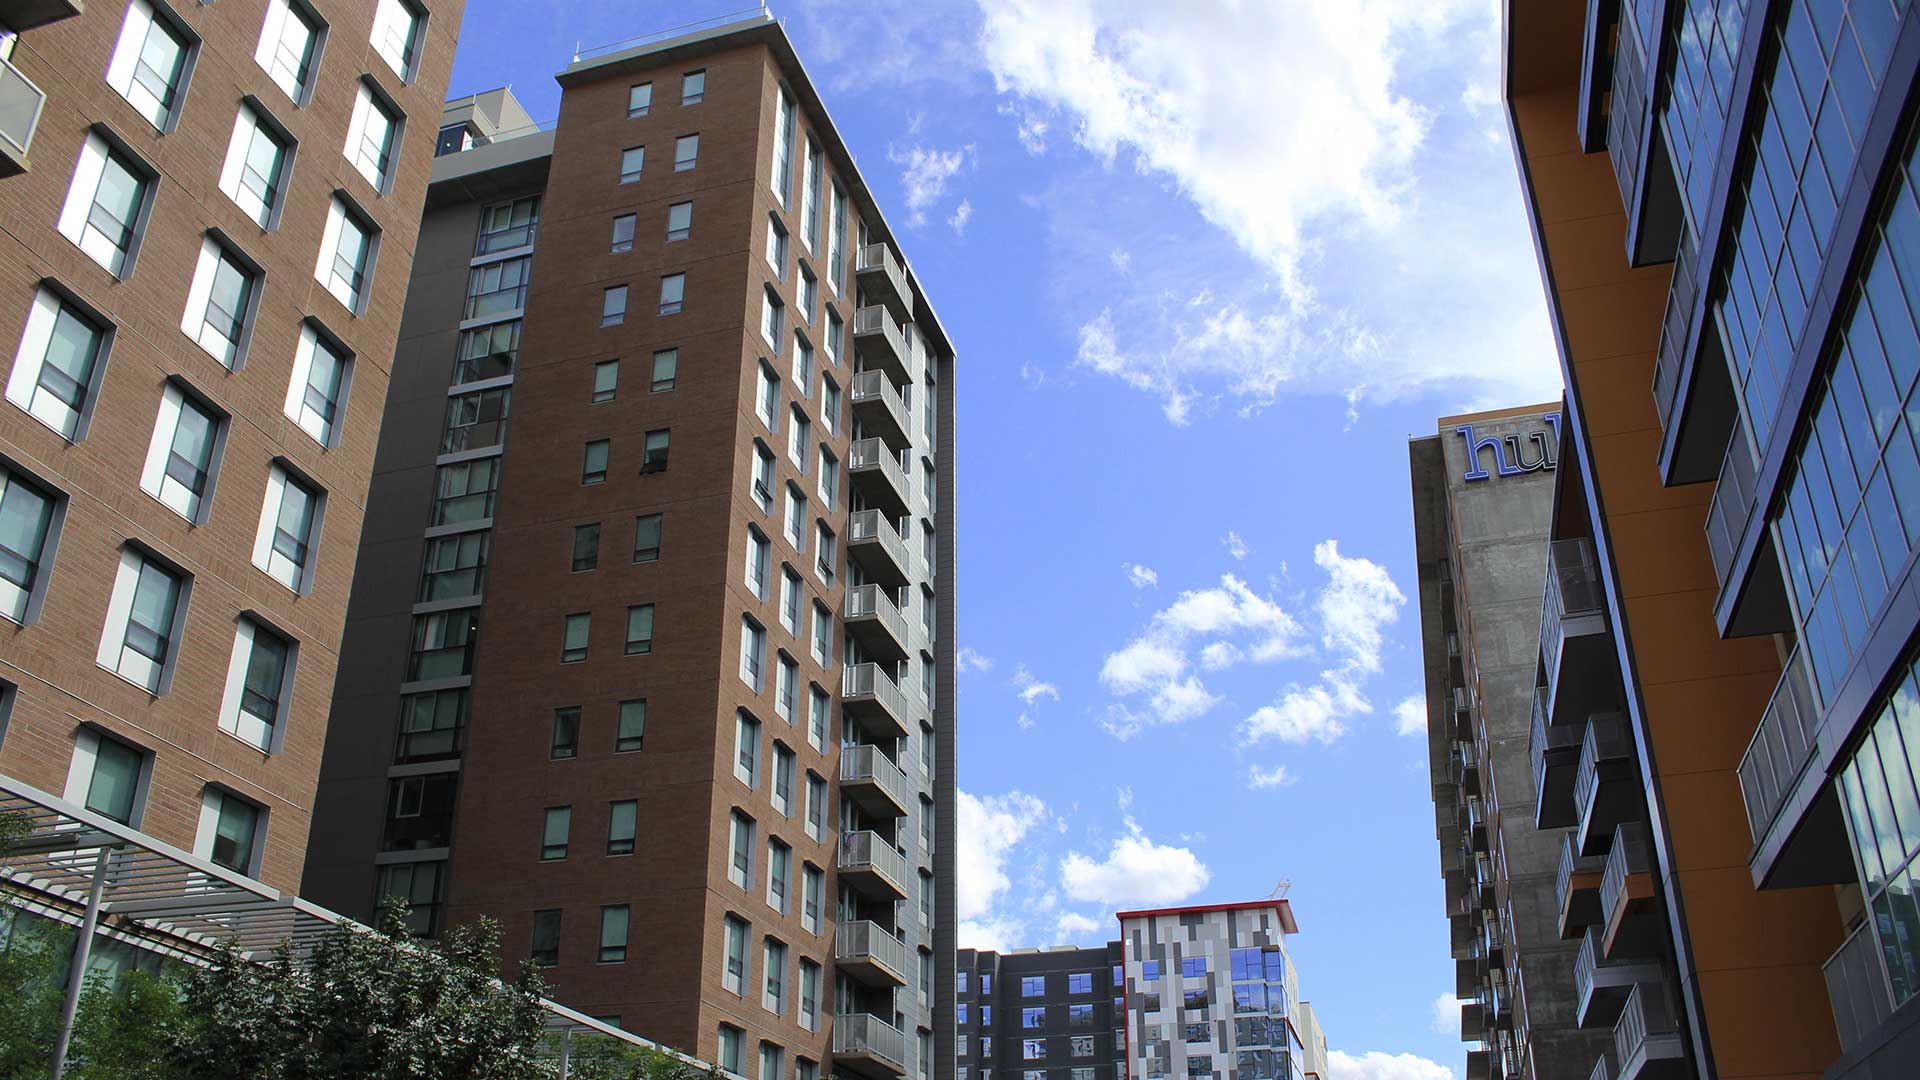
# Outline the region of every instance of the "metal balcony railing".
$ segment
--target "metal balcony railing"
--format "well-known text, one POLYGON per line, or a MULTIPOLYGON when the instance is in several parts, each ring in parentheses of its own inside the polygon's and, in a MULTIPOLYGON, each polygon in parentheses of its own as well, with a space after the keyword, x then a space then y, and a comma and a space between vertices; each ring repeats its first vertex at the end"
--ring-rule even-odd
POLYGON ((888 519, 877 508, 852 513, 848 520, 849 553, 860 562, 868 575, 892 587, 907 583, 911 565, 906 542, 888 519))
POLYGON ((1587 1080, 1613 1080, 1612 1061, 1610 1052, 1603 1050, 1596 1061, 1593 1069, 1587 1080))
POLYGON ((853 332, 856 346, 870 367, 878 367, 902 383, 914 381, 906 366, 909 350, 903 331, 884 306, 871 305, 855 310, 853 332))
POLYGON ((897 512, 905 512, 910 502, 911 488, 909 478, 897 452, 877 437, 854 441, 849 447, 848 468, 850 476, 870 498, 885 501, 897 512), (873 483, 875 476, 883 483, 873 483))
POLYGON ((1843 1054, 1849 1051, 1883 1022, 1891 1012, 1893 1005, 1886 977, 1876 951, 1873 931, 1870 920, 1861 924, 1822 967, 1843 1054))
POLYGON ((1706 537, 1719 582, 1724 588, 1755 500, 1756 466, 1742 423, 1736 421, 1722 463, 1705 524, 1706 537))
POLYGON ((871 831, 857 831, 842 834, 837 866, 843 874, 850 872, 870 872, 887 881, 904 897, 908 894, 907 884, 911 878, 912 872, 907 860, 888 840, 871 831))
POLYGON ((1665 312, 1653 385, 1653 393, 1663 432, 1672 424, 1680 390, 1679 382, 1685 362, 1685 348, 1690 333, 1694 298, 1697 254, 1690 230, 1682 229, 1665 312))
POLYGON ((1563 913, 1567 908, 1570 893, 1573 889, 1573 879, 1576 874, 1605 873, 1606 855, 1582 856, 1579 852, 1579 846, 1574 832, 1570 831, 1562 834, 1561 853, 1557 871, 1555 896, 1563 913))
POLYGON ((1573 764, 1576 759, 1574 753, 1581 744, 1585 734, 1584 725, 1568 724, 1552 725, 1548 714, 1550 687, 1536 687, 1532 703, 1529 751, 1536 800, 1554 805, 1541 807, 1537 817, 1542 826, 1568 824, 1571 810, 1566 803, 1567 793, 1564 787, 1556 786, 1550 790, 1548 780, 1549 766, 1573 764))
POLYGON ((861 717, 883 714, 891 726, 886 733, 895 737, 903 737, 911 730, 910 725, 918 718, 910 708, 908 697, 894 681, 875 662, 849 666, 843 673, 842 697, 843 709, 861 717))
POLYGON ((1618 713, 1598 713, 1591 715, 1584 729, 1574 787, 1574 803, 1579 812, 1585 815, 1592 808, 1596 790, 1602 779, 1600 770, 1603 763, 1624 759, 1631 755, 1632 743, 1623 719, 1618 713))
POLYGON ((1558 659, 1564 632, 1563 621, 1569 617, 1597 613, 1602 609, 1602 596, 1597 561, 1590 539, 1582 537, 1550 543, 1541 627, 1542 655, 1551 665, 1558 659))
POLYGON ((905 1072, 907 1059, 905 1034, 870 1013, 843 1013, 835 1015, 832 1052, 838 1056, 870 1058, 905 1072))
POLYGON ((884 969, 900 984, 904 984, 910 972, 907 946, 890 932, 873 922, 863 920, 839 924, 836 932, 835 953, 836 960, 845 963, 871 964, 884 969))
POLYGON ((1658 982, 1644 982, 1636 985, 1629 994, 1614 1030, 1614 1053, 1621 1066, 1621 1075, 1624 1080, 1630 1075, 1637 1076, 1648 1060, 1673 1057, 1678 1046, 1654 1047, 1656 1042, 1677 1043, 1678 1023, 1663 985, 1658 982))
POLYGON ((877 654, 886 654, 882 658, 905 659, 911 641, 908 621, 884 589, 875 583, 851 587, 847 590, 843 616, 850 632, 854 633, 877 654))
POLYGON ((839 778, 843 788, 854 785, 872 785, 904 812, 913 805, 914 794, 905 772, 874 745, 857 745, 842 747, 839 778))
POLYGON ((1622 901, 1629 875, 1651 872, 1650 854, 1645 822, 1626 822, 1617 827, 1607 859, 1600 886, 1601 910, 1610 918, 1611 914, 1622 901))
POLYGON ((911 320, 916 295, 908 281, 905 269, 895 257, 891 247, 884 243, 872 243, 857 248, 855 273, 863 279, 863 283, 890 308, 901 321, 911 320))
POLYGON ((907 406, 899 391, 884 371, 869 370, 856 373, 853 378, 850 398, 855 416, 861 418, 864 428, 877 433, 903 449, 910 444, 910 419, 907 406))
POLYGON ((1797 645, 1789 658, 1739 766, 1738 772, 1752 841, 1757 846, 1779 812, 1786 797, 1813 757, 1821 715, 1814 703, 1803 650, 1797 645))
POLYGON ((46 94, 7 60, 0 60, 0 152, 12 162, 10 169, 5 161, 0 161, 0 175, 11 175, 24 171, 37 125, 46 100, 46 94))

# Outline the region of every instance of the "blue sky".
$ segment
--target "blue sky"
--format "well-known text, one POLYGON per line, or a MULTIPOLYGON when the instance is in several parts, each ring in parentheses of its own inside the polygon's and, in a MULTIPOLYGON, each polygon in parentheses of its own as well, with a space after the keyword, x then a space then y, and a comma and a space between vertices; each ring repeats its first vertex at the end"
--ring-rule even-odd
MULTIPOLYGON (((961 943, 997 947, 1106 940, 1125 906, 1261 898, 1285 878, 1303 931, 1292 944, 1306 994, 1318 1006, 1342 1080, 1442 1080, 1460 1071, 1458 1031, 1439 1031, 1436 1004, 1453 985, 1421 740, 1401 730, 1421 677, 1405 441, 1449 412, 1557 398, 1559 378, 1499 101, 1496 0, 921 0, 894 6, 837 0, 776 6, 959 352, 961 943)), ((739 2, 625 4, 470 0, 450 92, 459 95, 508 83, 537 118, 557 113, 556 72, 575 50, 729 11, 739 2)))

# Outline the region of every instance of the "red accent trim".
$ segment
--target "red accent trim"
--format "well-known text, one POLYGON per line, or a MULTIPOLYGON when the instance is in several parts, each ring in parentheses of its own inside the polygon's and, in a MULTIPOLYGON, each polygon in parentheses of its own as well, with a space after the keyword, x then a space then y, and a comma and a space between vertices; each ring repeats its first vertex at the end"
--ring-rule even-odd
POLYGON ((1298 933, 1298 927, 1288 900, 1280 899, 1163 908, 1118 912, 1115 917, 1122 921, 1132 918, 1143 918, 1192 913, 1205 913, 1226 911, 1271 909, 1279 915, 1283 933, 1298 933))

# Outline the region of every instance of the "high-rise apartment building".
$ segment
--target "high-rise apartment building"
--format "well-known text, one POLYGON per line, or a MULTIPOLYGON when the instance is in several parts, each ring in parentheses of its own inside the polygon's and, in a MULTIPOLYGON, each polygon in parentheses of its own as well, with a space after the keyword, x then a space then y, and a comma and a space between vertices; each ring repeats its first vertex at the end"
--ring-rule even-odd
MULTIPOLYGON (((1675 979, 1636 981, 1613 1027, 1613 1076, 1891 1078, 1920 1072, 1920 921, 1913 856, 1920 847, 1920 718, 1913 672, 1920 605, 1911 549, 1920 537, 1920 471, 1910 393, 1920 362, 1920 208, 1913 178, 1920 15, 1905 0, 1644 0, 1610 5, 1560 1, 1506 5, 1505 98, 1568 393, 1542 616, 1540 673, 1554 712, 1548 721, 1624 747, 1648 810, 1645 846, 1611 891, 1670 943, 1675 979), (1594 595, 1576 604, 1568 583, 1590 581, 1594 595), (1625 730, 1604 730, 1616 710, 1625 730)), ((1620 938, 1608 934, 1594 967, 1612 967, 1620 938)))
POLYGON ((560 1000, 748 1076, 951 1077, 953 985, 953 349, 781 27, 766 16, 588 51, 564 70, 558 123, 540 129, 501 91, 451 103, 443 124, 371 497, 388 511, 361 551, 325 768, 307 895, 362 916, 387 896, 409 897, 422 932, 488 915, 502 922, 508 957, 543 964, 560 1000))
POLYGON ((1125 977, 1119 941, 1096 947, 1023 948, 1005 952, 959 948, 956 963, 956 1080, 989 1080, 994 1077, 1022 1080, 1125 1080, 1125 977))
POLYGON ((290 893, 300 880, 349 589, 418 219, 463 4, 405 0, 226 0, 213 4, 142 0, 29 0, 0 7, 0 364, 0 774, 290 893))

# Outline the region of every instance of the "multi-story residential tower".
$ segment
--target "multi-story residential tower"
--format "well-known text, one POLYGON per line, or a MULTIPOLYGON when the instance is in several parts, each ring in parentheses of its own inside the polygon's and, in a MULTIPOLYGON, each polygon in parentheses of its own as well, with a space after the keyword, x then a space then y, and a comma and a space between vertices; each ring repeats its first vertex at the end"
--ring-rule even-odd
POLYGON ((558 124, 515 136, 516 110, 497 94, 455 102, 443 127, 396 380, 374 488, 392 517, 362 556, 308 892, 353 913, 400 894, 424 908, 422 930, 490 915, 503 922, 507 952, 546 965, 558 999, 741 1072, 770 1077, 952 1075, 953 520, 953 350, 782 29, 763 15, 672 37, 642 39, 583 54, 564 70, 558 124))
POLYGON ((996 1076, 1021 1080, 1121 1080, 1125 1079, 1124 978, 1119 941, 1098 947, 1021 948, 1006 953, 960 948, 956 963, 956 1080, 984 1080, 996 1076))
MULTIPOLYGON (((1652 941, 1637 965, 1599 969, 1595 959, 1614 927, 1596 894, 1619 824, 1644 820, 1637 786, 1630 783, 1618 711, 1589 723, 1551 723, 1554 702, 1539 687, 1539 629, 1561 430, 1557 404, 1442 418, 1437 434, 1413 439, 1409 447, 1421 602, 1430 769, 1458 995, 1463 1000, 1461 1038, 1483 1044, 1467 1056, 1470 1078, 1585 1076, 1612 1043, 1603 1027, 1622 1002, 1626 974, 1658 979, 1660 956, 1652 941)), ((1577 607, 1590 607, 1597 597, 1588 578, 1558 590, 1577 607)))
POLYGON ((1904 0, 1645 0, 1610 5, 1560 1, 1506 5, 1505 96, 1568 391, 1542 633, 1542 670, 1558 724, 1619 706, 1648 813, 1645 885, 1623 887, 1671 940, 1678 976, 1670 997, 1638 982, 1613 1029, 1617 1075, 1885 1077, 1920 1073, 1920 920, 1911 861, 1920 844, 1920 729, 1911 674, 1920 613, 1911 547, 1920 534, 1920 463, 1906 410, 1919 361, 1920 215, 1913 179, 1920 15, 1904 0), (1592 578, 1599 594, 1584 612, 1553 591, 1571 573, 1592 578))
POLYGON ((462 4, 403 0, 114 0, 31 2, 0 8, 0 360, 5 366, 0 432, 0 773, 289 892, 299 883, 350 582, 431 152, 432 124, 444 96, 462 4))

